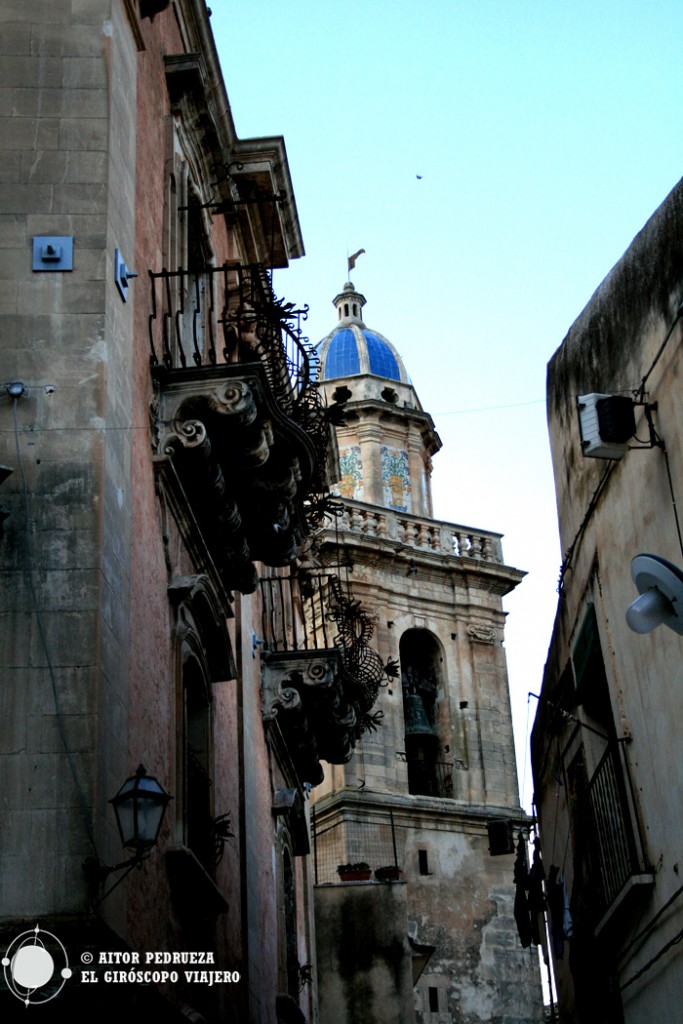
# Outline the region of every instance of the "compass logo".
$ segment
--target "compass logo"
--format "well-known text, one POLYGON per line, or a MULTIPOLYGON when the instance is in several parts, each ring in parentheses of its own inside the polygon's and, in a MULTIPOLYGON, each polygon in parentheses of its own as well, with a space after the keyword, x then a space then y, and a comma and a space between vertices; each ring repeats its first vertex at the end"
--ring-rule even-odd
POLYGON ((5 980, 12 994, 27 1006, 45 1003, 58 996, 73 972, 69 966, 66 949, 55 935, 47 931, 42 931, 37 923, 34 929, 23 932, 12 941, 7 949, 2 961, 5 980), (62 961, 63 967, 57 966, 62 961))

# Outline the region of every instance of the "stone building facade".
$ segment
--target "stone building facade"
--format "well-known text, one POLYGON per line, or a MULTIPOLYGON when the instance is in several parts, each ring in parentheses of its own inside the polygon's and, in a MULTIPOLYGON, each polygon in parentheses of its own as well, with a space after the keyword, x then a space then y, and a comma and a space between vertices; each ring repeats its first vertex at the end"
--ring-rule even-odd
MULTIPOLYGON (((8 1021, 40 1002, 42 1018, 260 1022, 317 1019, 305 784, 319 781, 319 750, 329 761, 349 756, 358 733, 334 716, 356 719, 370 707, 336 650, 308 649, 294 659, 263 654, 261 578, 287 574, 324 510, 328 476, 336 477, 334 439, 312 382, 312 357, 300 333, 297 309, 274 296, 269 272, 304 253, 283 139, 237 137, 203 0, 9 0, 0 10, 2 81, 0 287, 0 436, 2 469, 0 800, 0 944, 3 950, 0 1013, 8 1021), (129 871, 110 802, 126 780, 148 788, 152 776, 171 797, 156 845, 129 871), (110 969, 144 967, 178 970, 176 979, 156 973, 111 980, 110 969), (210 974, 187 978, 183 968, 200 966, 210 974), (33 973, 32 961, 54 965, 33 973)), ((274 638, 285 641, 300 620, 300 606, 274 625, 274 638)))
POLYGON ((503 598, 525 575, 504 563, 500 535, 433 519, 431 495, 431 459, 442 446, 429 414, 424 411, 395 346, 363 321, 364 297, 348 281, 334 300, 338 323, 318 347, 320 386, 337 427, 344 511, 314 548, 317 562, 350 581, 366 612, 365 625, 390 676, 379 692, 374 727, 364 736, 351 763, 327 768, 325 781, 314 791, 315 901, 321 1017, 328 1024, 531 1022, 543 1019, 538 963, 535 954, 519 945, 513 913, 513 856, 490 856, 486 826, 503 818, 521 824, 526 820, 519 803, 505 659, 503 598))
MULTIPOLYGON (((532 765, 546 872, 553 868, 553 944, 561 1020, 579 1023, 633 1024, 678 1018, 683 971, 683 890, 680 879, 682 768, 678 723, 681 680, 681 595, 669 590, 663 601, 666 621, 648 633, 630 629, 625 616, 641 588, 654 601, 656 577, 640 575, 638 557, 645 555, 675 580, 683 565, 680 510, 683 422, 680 398, 683 297, 683 183, 679 183, 644 227, 578 318, 548 365, 547 406, 562 548, 565 553, 558 609, 532 737, 532 765), (562 926, 562 902, 572 915, 562 926)), ((645 629, 650 624, 631 611, 632 626, 645 629)))

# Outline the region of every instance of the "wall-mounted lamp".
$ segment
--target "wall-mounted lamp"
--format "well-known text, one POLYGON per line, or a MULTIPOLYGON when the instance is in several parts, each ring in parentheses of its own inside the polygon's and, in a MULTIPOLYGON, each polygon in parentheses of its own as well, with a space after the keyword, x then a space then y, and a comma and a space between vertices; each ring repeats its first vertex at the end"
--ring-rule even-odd
MULTIPOLYGON (((112 873, 126 868, 130 870, 148 857, 157 840, 167 805, 172 798, 154 777, 147 775, 145 767, 140 765, 135 774, 126 780, 116 795, 109 802, 113 805, 122 845, 133 852, 132 857, 114 866, 103 865, 96 857, 88 857, 82 866, 86 876, 95 892, 104 880, 112 873)), ((114 886, 104 896, 113 890, 114 886)))
POLYGON ((683 636, 683 573, 675 566, 659 556, 642 554, 633 559, 631 565, 631 575, 640 595, 629 607, 626 613, 626 620, 629 628, 638 633, 649 633, 662 623, 683 636))
POLYGON ((156 778, 147 775, 144 766, 140 764, 135 775, 127 779, 117 794, 109 801, 113 806, 123 847, 135 850, 135 856, 141 857, 147 854, 156 843, 167 805, 172 797, 166 793, 156 778))

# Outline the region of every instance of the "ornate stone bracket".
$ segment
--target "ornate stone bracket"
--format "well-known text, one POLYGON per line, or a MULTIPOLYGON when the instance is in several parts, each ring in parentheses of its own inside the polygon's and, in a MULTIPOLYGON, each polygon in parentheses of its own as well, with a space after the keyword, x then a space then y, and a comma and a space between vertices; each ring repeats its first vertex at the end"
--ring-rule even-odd
POLYGON ((261 364, 223 364, 214 366, 170 370, 158 365, 153 372, 157 383, 157 452, 172 461, 195 520, 227 587, 249 592, 255 587, 254 560, 276 566, 291 564, 307 531, 305 507, 317 455, 313 441, 275 402, 261 364))
POLYGON ((358 720, 356 708, 350 697, 351 687, 338 650, 312 651, 271 653, 264 655, 262 663, 262 712, 265 723, 277 721, 300 780, 316 786, 323 779, 320 759, 333 763, 345 763, 350 759, 358 732, 358 720))

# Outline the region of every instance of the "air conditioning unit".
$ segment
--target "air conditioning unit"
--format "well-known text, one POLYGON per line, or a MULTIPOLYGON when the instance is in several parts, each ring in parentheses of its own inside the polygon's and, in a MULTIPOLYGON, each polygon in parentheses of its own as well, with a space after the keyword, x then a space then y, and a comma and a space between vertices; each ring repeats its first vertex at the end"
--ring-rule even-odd
POLYGON ((617 396, 606 394, 593 393, 577 397, 577 405, 583 454, 588 457, 620 460, 628 449, 628 442, 635 434, 635 417, 633 400, 626 396, 617 396))

